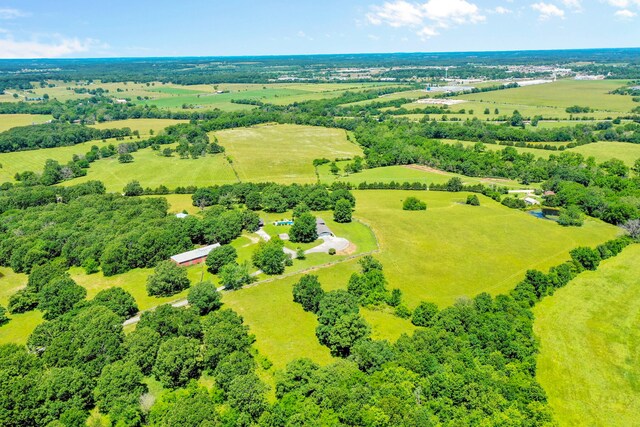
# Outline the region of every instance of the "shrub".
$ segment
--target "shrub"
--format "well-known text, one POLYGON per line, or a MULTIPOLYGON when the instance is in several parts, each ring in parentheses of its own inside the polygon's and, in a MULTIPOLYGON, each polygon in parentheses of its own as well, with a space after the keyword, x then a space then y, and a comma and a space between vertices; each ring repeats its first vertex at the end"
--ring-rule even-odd
POLYGON ((426 203, 414 197, 408 197, 403 203, 403 210, 414 211, 426 210, 428 208, 427 207, 426 203))
POLYGON ((559 216, 558 223, 563 226, 574 226, 579 227, 583 225, 584 221, 582 211, 576 205, 570 205, 566 209, 562 209, 559 216))
POLYGON ((466 200, 466 204, 469 205, 474 206, 478 206, 481 204, 477 195, 473 194, 474 195, 469 195, 466 200))
POLYGON ((595 250, 591 248, 587 247, 579 247, 569 251, 572 258, 578 265, 587 270, 596 270, 601 260, 600 254, 595 250))
POLYGON ((336 254, 336 250, 335 248, 331 248, 328 250, 328 254, 330 255, 334 255, 336 254))

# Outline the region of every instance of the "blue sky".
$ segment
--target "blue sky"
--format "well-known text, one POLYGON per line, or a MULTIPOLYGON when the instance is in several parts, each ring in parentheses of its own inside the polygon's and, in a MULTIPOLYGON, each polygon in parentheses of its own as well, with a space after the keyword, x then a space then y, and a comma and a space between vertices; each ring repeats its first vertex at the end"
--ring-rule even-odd
POLYGON ((66 1, 20 0, 16 1, 0 1, 0 58, 39 57, 184 56, 211 56, 391 52, 418 52, 623 47, 640 47, 640 0, 382 0, 274 0, 185 0, 181 2, 161 0, 66 1))

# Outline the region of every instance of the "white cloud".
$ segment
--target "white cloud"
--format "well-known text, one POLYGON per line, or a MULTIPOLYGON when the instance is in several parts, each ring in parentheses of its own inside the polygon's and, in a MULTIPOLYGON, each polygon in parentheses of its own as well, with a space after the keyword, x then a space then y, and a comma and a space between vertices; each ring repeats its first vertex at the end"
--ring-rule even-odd
POLYGON ((0 8, 0 19, 14 19, 16 18, 28 16, 28 14, 17 9, 11 8, 0 8))
POLYGON ((578 11, 582 10, 582 0, 561 0, 561 2, 565 7, 578 11))
POLYGON ((631 19, 638 15, 634 12, 628 9, 622 9, 617 11, 613 14, 618 18, 623 19, 631 19))
POLYGON ((564 18, 565 12, 554 4, 540 2, 540 3, 531 4, 531 8, 538 12, 540 20, 546 20, 550 18, 564 18))
POLYGON ((438 29, 445 29, 453 26, 483 22, 486 18, 480 11, 478 6, 465 0, 429 0, 422 3, 410 2, 403 0, 398 0, 390 2, 386 2, 381 6, 373 6, 366 19, 373 25, 388 25, 395 28, 406 27, 417 29, 416 34, 425 39, 439 35, 438 29))
POLYGON ((509 14, 513 12, 511 10, 501 6, 497 6, 493 11, 494 13, 502 15, 509 14))
POLYGON ((24 41, 17 41, 11 35, 0 39, 0 59, 25 58, 51 58, 68 56, 73 54, 87 52, 94 47, 106 48, 107 46, 93 39, 87 39, 81 40, 77 38, 66 38, 59 36, 53 36, 51 40, 43 42, 38 40, 24 41))

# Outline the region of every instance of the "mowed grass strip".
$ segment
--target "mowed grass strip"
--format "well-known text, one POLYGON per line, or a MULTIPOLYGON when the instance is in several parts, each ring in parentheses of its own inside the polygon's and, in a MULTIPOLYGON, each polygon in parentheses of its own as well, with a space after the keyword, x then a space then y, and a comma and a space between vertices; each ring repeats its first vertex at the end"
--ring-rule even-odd
POLYGON ((538 219, 522 211, 510 209, 480 194, 481 207, 473 207, 464 204, 468 193, 453 193, 426 191, 389 191, 369 190, 354 191, 357 201, 356 218, 363 220, 373 228, 381 247, 379 257, 384 265, 390 288, 401 288, 410 307, 414 307, 422 300, 434 302, 443 307, 451 304, 461 297, 472 297, 482 292, 488 292, 494 295, 508 292, 523 278, 527 269, 545 270, 568 259, 570 250, 579 246, 593 246, 617 236, 620 229, 597 220, 587 220, 581 228, 564 228, 551 221, 538 219), (411 195, 427 202, 427 211, 402 211, 402 201, 411 195))
POLYGON ((561 426, 637 426, 640 411, 640 312, 640 245, 636 244, 627 248, 618 256, 603 262, 596 272, 584 272, 565 287, 539 303, 534 309, 535 318, 534 330, 540 342, 540 352, 537 365, 537 379, 547 392, 550 406, 554 409, 556 419, 561 426))
POLYGON ((345 131, 320 127, 289 125, 264 125, 230 130, 213 133, 226 150, 225 154, 231 157, 234 167, 242 181, 271 181, 279 183, 313 183, 317 180, 312 162, 318 158, 351 158, 362 153, 361 148, 347 140, 345 131))

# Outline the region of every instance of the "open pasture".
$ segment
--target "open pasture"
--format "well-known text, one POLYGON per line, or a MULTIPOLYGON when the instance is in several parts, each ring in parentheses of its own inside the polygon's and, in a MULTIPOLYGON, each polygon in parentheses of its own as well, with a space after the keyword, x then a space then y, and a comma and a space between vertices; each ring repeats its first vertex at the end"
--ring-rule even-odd
POLYGON ((347 140, 345 131, 318 127, 290 125, 265 125, 248 128, 227 130, 214 133, 221 145, 225 147, 227 155, 232 159, 234 167, 242 181, 251 181, 255 182, 270 181, 281 183, 297 182, 302 183, 312 183, 317 181, 312 161, 318 158, 351 158, 362 153, 361 148, 347 140))
POLYGON ((557 421, 562 426, 626 426, 637 425, 640 407, 640 333, 637 326, 640 321, 640 264, 637 260, 640 255, 640 245, 636 244, 627 248, 618 256, 603 262, 596 272, 584 272, 565 287, 539 303, 534 309, 535 317, 534 330, 540 342, 540 353, 537 364, 537 379, 546 391, 557 421))
POLYGON ((44 123, 52 119, 52 116, 48 115, 22 114, 0 114, 0 132, 3 132, 14 127, 27 126, 34 124, 39 124, 44 123))
MULTIPOLYGON (((638 105, 632 101, 631 96, 613 95, 608 93, 625 85, 627 81, 609 80, 592 81, 561 80, 543 85, 536 85, 483 93, 463 95, 456 98, 477 102, 487 102, 491 103, 525 105, 539 107, 560 107, 563 112, 565 108, 575 105, 590 107, 595 110, 616 113, 627 113, 638 105)), ((583 115, 592 116, 592 113, 583 115)))
MULTIPOLYGON (((118 141, 114 138, 105 140, 96 140, 70 146, 13 152, 9 153, 0 153, 0 163, 2 167, 0 171, 0 182, 13 181, 16 173, 29 170, 40 173, 47 159, 52 159, 64 164, 70 161, 73 155, 85 155, 93 145, 100 147, 110 144, 117 145, 131 140, 127 139, 118 141)), ((138 119, 125 120, 101 123, 93 126, 101 129, 129 127, 133 130, 139 130, 141 138, 149 136, 149 131, 153 129, 156 134, 166 127, 183 121, 174 120, 138 119)), ((117 164, 116 158, 105 160, 100 160, 92 164, 88 174, 94 172, 101 167, 101 162, 109 163, 112 159, 117 164)), ((114 171, 107 171, 106 176, 112 176, 114 171)), ((139 152, 144 158, 145 149, 139 152)), ((70 183, 81 182, 74 180, 70 183)), ((116 190, 121 190, 121 187, 116 190)))
POLYGON ((119 163, 116 157, 96 161, 90 167, 86 176, 67 181, 63 184, 71 185, 92 180, 100 180, 105 184, 107 191, 120 192, 127 183, 137 179, 143 187, 155 188, 163 184, 172 189, 176 187, 189 185, 204 186, 237 182, 235 175, 223 154, 209 155, 195 159, 181 159, 175 154, 171 157, 163 157, 157 152, 148 148, 133 153, 134 162, 125 164, 119 163))
POLYGON ((371 225, 378 239, 381 249, 379 257, 384 265, 390 288, 401 288, 409 307, 414 307, 422 300, 434 302, 443 307, 451 304, 461 297, 472 297, 482 292, 497 294, 507 292, 523 278, 527 269, 545 269, 569 259, 569 250, 579 246, 593 246, 616 236, 619 229, 596 220, 587 220, 581 228, 564 228, 551 221, 538 219, 522 211, 509 209, 481 195, 481 207, 464 205, 467 193, 456 193, 417 191, 387 191, 369 190, 354 192, 357 200, 356 217, 371 225), (427 202, 427 211, 402 211, 402 201, 410 195, 427 202))
MULTIPOLYGON (((516 181, 504 179, 498 179, 474 177, 469 177, 462 175, 443 171, 418 165, 392 166, 370 169, 366 169, 357 173, 346 175, 340 174, 336 176, 331 174, 329 165, 321 165, 318 169, 321 182, 330 185, 333 181, 346 182, 357 185, 363 182, 371 183, 376 182, 388 183, 393 182, 401 183, 408 182, 410 183, 417 182, 429 184, 441 184, 445 183, 455 176, 462 180, 464 185, 483 184, 489 186, 493 185, 514 188, 523 188, 526 187, 516 181)), ((350 162, 336 162, 342 171, 344 166, 350 162)))

